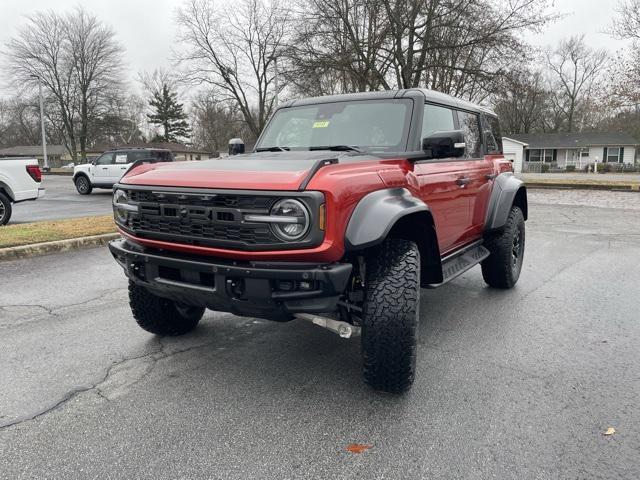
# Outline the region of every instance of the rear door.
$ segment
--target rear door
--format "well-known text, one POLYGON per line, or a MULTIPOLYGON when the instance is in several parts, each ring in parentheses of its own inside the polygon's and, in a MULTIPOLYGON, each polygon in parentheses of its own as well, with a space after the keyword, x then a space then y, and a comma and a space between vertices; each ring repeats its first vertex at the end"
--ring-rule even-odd
POLYGON ((460 111, 457 112, 459 126, 464 134, 466 146, 465 157, 465 169, 464 178, 468 180, 465 188, 469 203, 469 222, 465 236, 465 241, 471 241, 481 237, 484 228, 485 216, 492 187, 493 179, 493 155, 498 153, 498 147, 495 139, 490 135, 491 131, 486 129, 486 120, 476 113, 460 111), (485 155, 490 148, 492 155, 485 155), (488 146, 488 142, 493 144, 488 146))
POLYGON ((132 162, 130 156, 130 152, 122 151, 118 152, 115 152, 114 161, 109 170, 110 174, 110 183, 117 183, 120 179, 126 172, 130 166, 132 162))
MULTIPOLYGON (((470 202, 463 178, 469 174, 466 159, 454 158, 418 161, 414 163, 414 172, 418 181, 421 199, 429 206, 435 221, 439 245, 441 254, 445 254, 465 242, 465 238, 470 224, 470 202)), ((456 112, 447 106, 431 104, 425 104, 421 135, 421 139, 435 132, 456 130, 458 126, 456 112)))

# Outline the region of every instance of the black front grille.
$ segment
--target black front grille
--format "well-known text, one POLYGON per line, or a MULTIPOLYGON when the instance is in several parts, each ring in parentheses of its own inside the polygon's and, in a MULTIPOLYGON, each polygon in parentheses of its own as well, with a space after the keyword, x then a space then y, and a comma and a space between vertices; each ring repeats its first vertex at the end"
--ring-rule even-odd
POLYGON ((209 246, 218 246, 230 248, 249 248, 259 246, 267 247, 283 243, 274 234, 267 223, 252 223, 244 221, 244 214, 268 214, 278 196, 268 196, 212 192, 208 193, 170 192, 132 189, 128 191, 129 201, 138 204, 139 213, 130 215, 125 226, 133 234, 142 238, 159 239, 182 243, 209 246))
POLYGON ((257 211, 258 209, 267 213, 276 199, 271 196, 257 196, 234 194, 217 194, 213 193, 209 194, 196 195, 189 193, 170 193, 139 190, 133 190, 129 192, 130 201, 154 204, 187 205, 191 206, 229 208, 237 208, 243 210, 257 211))

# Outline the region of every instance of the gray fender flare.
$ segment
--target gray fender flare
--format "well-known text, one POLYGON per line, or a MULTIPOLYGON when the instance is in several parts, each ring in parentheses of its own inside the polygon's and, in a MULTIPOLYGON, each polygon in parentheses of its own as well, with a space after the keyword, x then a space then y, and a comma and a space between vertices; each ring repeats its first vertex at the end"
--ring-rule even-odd
POLYGON ((429 208, 424 202, 413 196, 406 188, 394 188, 376 191, 368 194, 360 200, 352 214, 347 227, 345 237, 345 246, 347 251, 366 248, 381 243, 387 236, 392 227, 400 218, 413 213, 423 211, 428 212, 429 208))
POLYGON ((517 198, 522 203, 523 214, 526 220, 528 213, 526 193, 526 188, 523 181, 514 176, 512 172, 504 172, 496 177, 489 202, 485 222, 485 231, 489 231, 499 229, 505 225, 509 213, 517 198))

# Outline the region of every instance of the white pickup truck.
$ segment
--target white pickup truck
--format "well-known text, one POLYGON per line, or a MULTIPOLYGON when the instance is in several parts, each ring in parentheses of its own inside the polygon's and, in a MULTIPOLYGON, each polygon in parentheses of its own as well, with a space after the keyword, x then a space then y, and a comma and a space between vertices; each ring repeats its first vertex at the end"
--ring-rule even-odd
POLYGON ((7 224, 12 214, 12 204, 29 200, 34 200, 45 195, 45 189, 41 187, 42 176, 37 159, 11 158, 0 158, 0 226, 7 224))

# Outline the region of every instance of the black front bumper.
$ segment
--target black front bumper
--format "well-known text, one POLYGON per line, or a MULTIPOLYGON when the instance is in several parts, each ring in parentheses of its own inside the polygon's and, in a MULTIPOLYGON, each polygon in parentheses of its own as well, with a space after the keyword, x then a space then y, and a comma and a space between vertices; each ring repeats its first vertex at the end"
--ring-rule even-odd
POLYGON ((353 267, 347 263, 317 264, 289 262, 267 262, 263 261, 237 262, 222 259, 188 255, 145 248, 120 239, 109 242, 109 248, 116 261, 123 267, 130 280, 147 288, 156 295, 187 304, 201 306, 242 316, 250 316, 282 321, 291 319, 295 313, 324 313, 336 310, 338 300, 344 291, 353 267))

